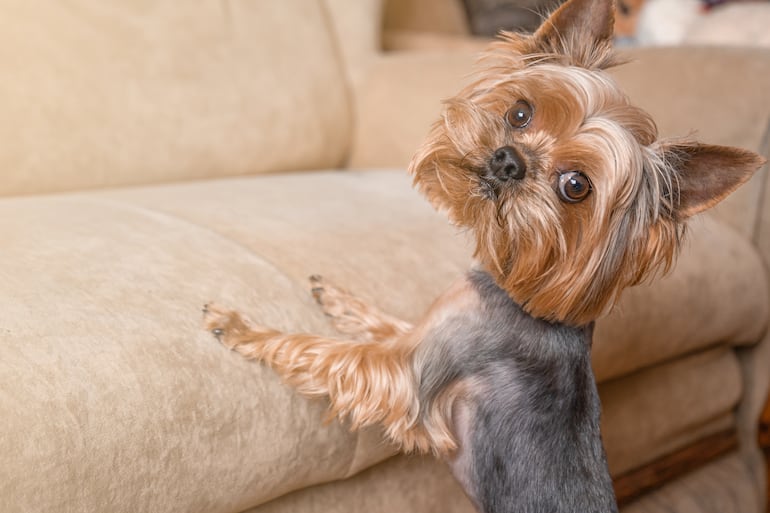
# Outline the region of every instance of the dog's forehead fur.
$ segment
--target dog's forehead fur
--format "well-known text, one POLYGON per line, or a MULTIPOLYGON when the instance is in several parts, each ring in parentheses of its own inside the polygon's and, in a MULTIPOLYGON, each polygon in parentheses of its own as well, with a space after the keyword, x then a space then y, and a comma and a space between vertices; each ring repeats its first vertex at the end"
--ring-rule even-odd
POLYGON ((640 144, 649 145, 657 138, 657 129, 650 116, 641 109, 633 105, 611 76, 603 71, 591 71, 578 67, 545 63, 502 74, 494 80, 494 86, 485 83, 489 78, 483 78, 480 84, 471 86, 470 96, 476 104, 502 114, 518 99, 524 99, 536 107, 537 116, 533 120, 533 127, 553 132, 557 135, 567 135, 571 132, 575 132, 591 118, 603 118, 614 122, 620 127, 631 131, 640 144))

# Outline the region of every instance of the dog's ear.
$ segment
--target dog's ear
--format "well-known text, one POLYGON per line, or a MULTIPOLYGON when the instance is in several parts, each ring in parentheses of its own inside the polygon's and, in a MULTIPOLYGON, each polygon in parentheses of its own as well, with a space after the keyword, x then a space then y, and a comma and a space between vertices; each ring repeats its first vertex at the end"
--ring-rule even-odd
POLYGON ((661 143, 666 166, 671 170, 672 206, 678 219, 684 219, 710 208, 724 199, 752 176, 765 163, 765 159, 750 151, 732 147, 682 142, 661 143))
POLYGON ((534 35, 533 41, 538 52, 565 55, 570 58, 572 64, 587 68, 603 68, 612 65, 610 58, 614 29, 614 0, 567 0, 546 19, 534 35))

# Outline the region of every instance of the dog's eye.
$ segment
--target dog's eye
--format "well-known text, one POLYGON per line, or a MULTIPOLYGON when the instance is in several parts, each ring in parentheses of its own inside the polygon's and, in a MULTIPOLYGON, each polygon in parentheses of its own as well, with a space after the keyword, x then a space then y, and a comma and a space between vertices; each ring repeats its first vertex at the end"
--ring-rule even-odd
POLYGON ((533 115, 533 108, 529 103, 523 100, 518 100, 515 105, 506 112, 505 117, 506 120, 509 125, 514 128, 524 128, 531 122, 533 115))
POLYGON ((583 201, 589 195, 592 190, 592 186, 590 181, 586 175, 579 171, 568 171, 563 173, 559 176, 558 187, 558 194, 563 201, 570 203, 577 203, 583 201))

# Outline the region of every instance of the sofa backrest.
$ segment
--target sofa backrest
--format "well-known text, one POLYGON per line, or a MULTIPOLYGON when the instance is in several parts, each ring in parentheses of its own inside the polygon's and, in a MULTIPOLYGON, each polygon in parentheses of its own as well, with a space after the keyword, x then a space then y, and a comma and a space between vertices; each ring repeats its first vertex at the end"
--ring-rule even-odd
POLYGON ((351 117, 346 79, 325 3, 321 0, 295 0, 267 1, 229 0, 105 2, 101 0, 73 0, 66 2, 30 2, 26 0, 0 0, 0 60, 3 64, 0 82, 0 195, 28 194, 289 170, 335 167, 343 163, 349 144, 351 117))

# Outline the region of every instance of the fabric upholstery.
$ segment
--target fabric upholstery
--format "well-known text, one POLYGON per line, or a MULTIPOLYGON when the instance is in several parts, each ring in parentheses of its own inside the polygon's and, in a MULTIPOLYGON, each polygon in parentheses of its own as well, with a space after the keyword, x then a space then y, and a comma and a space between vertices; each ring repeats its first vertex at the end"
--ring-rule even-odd
POLYGON ((253 509, 247 513, 371 513, 476 513, 472 506, 445 466, 431 457, 398 456, 390 459, 347 480, 334 482, 302 490, 253 509))
POLYGON ((464 76, 468 75, 474 63, 475 53, 465 52, 454 55, 442 52, 410 53, 385 54, 374 63, 355 92, 356 121, 349 165, 354 168, 389 167, 405 167, 425 137, 432 123, 438 119, 442 100, 456 93, 464 76))
POLYGON ((725 347, 712 350, 679 359, 600 385, 599 389, 602 402, 602 432, 611 473, 616 476, 633 470, 715 433, 732 428, 735 424, 733 411, 743 392, 740 369, 734 352, 725 347))
MULTIPOLYGON (((322 426, 324 402, 301 399, 270 371, 224 350, 199 326, 201 305, 212 300, 244 310, 253 319, 284 330, 332 333, 307 290, 306 276, 317 272, 397 316, 413 321, 468 264, 470 251, 463 238, 412 189, 403 171, 299 173, 85 193, 0 200, 4 247, 0 255, 0 308, 3 312, 1 378, 16 386, 0 389, 0 410, 7 413, 0 431, 0 453, 8 456, 0 470, 0 497, 4 511, 109 509, 116 504, 130 504, 134 510, 234 512, 274 499, 294 490, 351 476, 394 453, 375 430, 353 435, 337 422, 322 426)), ((690 357, 603 385, 614 413, 607 411, 608 454, 617 468, 631 468, 658 449, 672 449, 690 440, 679 429, 695 436, 732 423, 730 413, 740 389, 734 358, 725 348, 690 357), (665 417, 685 405, 688 412, 627 442, 623 433, 645 423, 646 416, 665 417), (647 412, 647 404, 660 405, 655 413, 647 412)), ((762 321, 740 303, 725 302, 715 314, 731 337, 762 321)), ((652 288, 646 300, 664 311, 686 300, 696 312, 706 307, 687 295, 657 296, 652 288)), ((656 325, 640 325, 639 332, 622 317, 605 321, 624 323, 627 335, 622 343, 635 344, 656 325)), ((696 343, 680 346, 686 353, 716 344, 708 331, 687 333, 696 343)), ((747 245, 735 244, 730 256, 752 267, 747 245)), ((597 333, 597 371, 602 374, 601 352, 608 349, 597 333)), ((763 281, 745 286, 747 296, 764 289, 763 281)), ((712 275, 710 258, 702 258, 702 274, 712 275)), ((714 222, 712 229, 718 234, 729 229, 714 222)), ((702 294, 721 296, 716 288, 702 294)))
POLYGON ((360 81, 370 63, 375 60, 380 50, 382 9, 382 0, 360 0, 353 2, 346 0, 323 0, 335 37, 337 51, 341 53, 345 63, 344 69, 347 74, 348 81, 352 84, 360 81))
POLYGON ((263 261, 224 237, 158 213, 98 199, 68 197, 43 202, 12 200, 2 203, 3 218, 16 220, 3 226, 3 233, 15 242, 6 246, 2 258, 3 357, 0 372, 4 382, 17 384, 0 390, 0 407, 5 414, 0 443, 4 461, 0 468, 0 498, 3 511, 113 511, 117 505, 131 505, 130 511, 196 511, 231 512, 329 476, 343 476, 356 469, 356 440, 338 425, 320 426, 323 405, 301 401, 262 369, 221 350, 199 327, 201 305, 213 297, 225 299, 236 295, 242 303, 256 290, 277 291, 298 299, 292 308, 265 304, 276 323, 295 309, 295 316, 311 319, 309 301, 300 301, 306 295, 263 261), (302 459, 290 457, 306 450, 322 467, 307 466, 302 459))
POLYGON ((622 509, 621 513, 762 513, 767 510, 764 501, 759 500, 751 487, 753 479, 752 473, 738 454, 732 454, 687 475, 642 498, 622 509))
POLYGON ((0 58, 4 63, 0 85, 0 107, 4 121, 0 130, 0 165, 3 170, 0 195, 22 194, 289 170, 334 167, 341 164, 347 152, 351 119, 343 70, 321 0, 285 0, 279 7, 270 2, 200 0, 182 8, 175 2, 108 2, 89 0, 44 4, 19 0, 2 0, 3 19, 0 23, 0 58))
POLYGON ((737 426, 737 432, 742 456, 753 477, 756 496, 759 502, 767 502, 767 463, 763 452, 757 445, 759 426, 757 420, 761 415, 768 400, 768 395, 767 391, 770 386, 770 334, 766 333, 763 339, 755 346, 741 349, 737 351, 741 368, 744 392, 736 412, 737 426))

